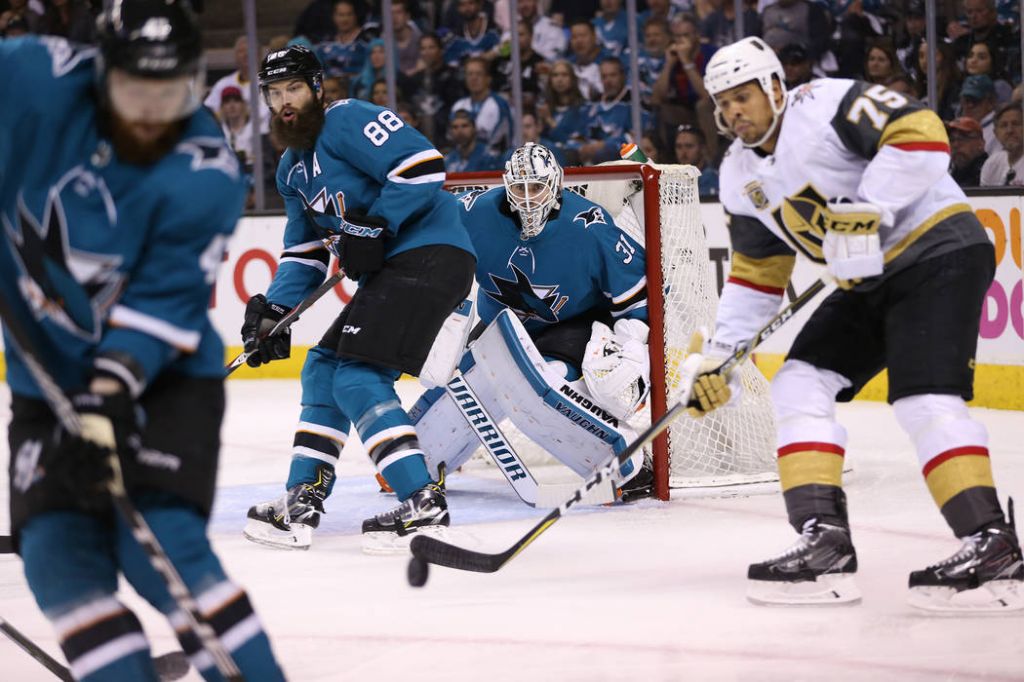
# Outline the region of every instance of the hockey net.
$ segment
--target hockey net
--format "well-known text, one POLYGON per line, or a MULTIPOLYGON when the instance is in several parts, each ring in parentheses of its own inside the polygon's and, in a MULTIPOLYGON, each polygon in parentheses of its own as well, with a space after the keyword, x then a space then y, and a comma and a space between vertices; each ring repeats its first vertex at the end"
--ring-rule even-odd
MULTIPOLYGON (((680 381, 679 371, 692 333, 703 326, 712 329, 719 296, 701 218, 697 186, 698 171, 691 166, 665 166, 622 162, 594 167, 565 169, 565 187, 601 205, 613 215, 617 225, 646 247, 650 326, 651 394, 648 405, 631 423, 638 433, 674 404, 680 381)), ((774 455, 775 427, 765 378, 751 361, 740 368, 744 391, 737 405, 713 412, 700 420, 685 416, 677 419, 666 434, 653 443, 657 497, 668 500, 669 488, 724 489, 777 480, 774 455)), ((445 187, 455 193, 501 185, 500 172, 449 174, 445 187)), ((530 465, 544 462, 549 456, 506 422, 502 426, 518 451, 530 465)))

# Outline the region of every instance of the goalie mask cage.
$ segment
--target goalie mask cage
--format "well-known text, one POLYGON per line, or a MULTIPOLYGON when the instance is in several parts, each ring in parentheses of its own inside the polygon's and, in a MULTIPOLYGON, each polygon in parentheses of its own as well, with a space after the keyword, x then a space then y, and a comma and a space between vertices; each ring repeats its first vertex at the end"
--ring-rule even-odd
MULTIPOLYGON (((619 227, 645 246, 649 303, 651 391, 647 407, 631 423, 638 432, 674 403, 679 383, 679 371, 692 333, 701 327, 713 328, 718 295, 700 212, 697 184, 698 171, 691 166, 671 166, 616 162, 595 167, 565 168, 564 189, 581 194, 609 211, 619 227)), ((777 480, 774 452, 775 428, 766 379, 751 361, 740 367, 744 390, 738 404, 715 411, 699 420, 683 415, 653 445, 656 496, 667 501, 670 488, 725 488, 777 480)), ((449 174, 445 186, 454 193, 502 185, 501 171, 449 174)), ((532 463, 548 457, 505 422, 502 427, 526 461, 532 463)))

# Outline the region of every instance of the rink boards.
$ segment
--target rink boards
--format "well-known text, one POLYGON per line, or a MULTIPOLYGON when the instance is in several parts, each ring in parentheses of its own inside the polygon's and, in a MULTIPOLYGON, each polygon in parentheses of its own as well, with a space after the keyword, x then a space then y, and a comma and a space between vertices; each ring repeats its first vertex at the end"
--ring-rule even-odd
MULTIPOLYGON (((976 393, 975 405, 1024 410, 1024 283, 1022 279, 1021 212, 1024 196, 969 196, 970 202, 996 248, 997 274, 987 296, 982 317, 977 358, 976 393)), ((233 358, 239 351, 239 332, 245 303, 251 295, 265 291, 276 267, 285 220, 283 216, 242 218, 220 272, 210 308, 211 318, 228 346, 227 355, 233 358)), ((307 348, 316 343, 354 290, 354 283, 346 281, 303 315, 293 328, 293 357, 256 370, 244 366, 232 378, 293 378, 298 376, 307 348)), ((720 288, 729 270, 729 242, 722 207, 717 203, 704 203, 701 208, 708 239, 710 271, 720 288)), ((808 315, 808 310, 769 339, 757 357, 758 364, 769 377, 780 366, 785 352, 808 315)), ((790 289, 790 298, 813 281, 819 274, 819 267, 799 258, 790 289)), ((857 398, 883 401, 886 386, 884 373, 869 384, 857 398)))

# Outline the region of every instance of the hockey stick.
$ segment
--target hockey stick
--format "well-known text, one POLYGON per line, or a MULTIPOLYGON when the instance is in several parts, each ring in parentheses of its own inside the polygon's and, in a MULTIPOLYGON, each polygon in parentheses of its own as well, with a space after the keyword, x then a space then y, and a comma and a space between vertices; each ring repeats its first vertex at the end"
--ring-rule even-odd
MULTIPOLYGON (((344 270, 340 270, 323 282, 320 286, 278 321, 275 325, 263 338, 275 335, 295 322, 301 314, 341 281, 345 277, 344 270)), ((225 366, 225 376, 229 375, 246 362, 255 350, 244 351, 225 366)))
MULTIPOLYGON (((114 505, 130 528, 133 536, 147 555, 154 570, 161 575, 178 607, 185 615, 189 627, 213 659, 220 674, 229 680, 239 681, 243 679, 238 667, 210 625, 204 619, 194 598, 144 518, 137 510, 126 493, 118 454, 112 451, 109 461, 113 474, 107 486, 114 505)), ((64 429, 81 438, 83 425, 70 400, 51 376, 36 354, 36 348, 28 331, 21 323, 6 296, 0 291, 0 317, 12 343, 64 429)))
MULTIPOLYGON (((413 572, 411 563, 417 560, 460 570, 488 573, 496 572, 514 558, 556 522, 591 489, 606 481, 614 481, 618 468, 636 452, 659 436, 689 407, 692 386, 688 386, 678 402, 656 420, 630 445, 587 478, 572 496, 551 512, 506 550, 495 554, 483 553, 451 545, 434 537, 417 534, 409 544, 413 558, 410 563, 410 576, 413 572)), ((819 279, 772 319, 747 342, 738 345, 733 354, 715 369, 715 373, 727 373, 748 358, 753 350, 790 319, 827 285, 819 279)))
POLYGON ((74 679, 67 667, 64 666, 1 617, 0 618, 0 631, 19 647, 39 662, 59 679, 69 682, 73 682, 74 679))
POLYGON ((456 370, 445 386, 446 391, 467 423, 471 427, 486 451, 491 457, 510 485, 523 502, 532 507, 537 505, 538 484, 512 445, 466 380, 461 371, 456 370))
MULTIPOLYGON (((72 682, 74 678, 70 670, 51 656, 44 650, 15 628, 0 616, 0 631, 18 646, 44 666, 59 679, 72 682)), ((183 651, 175 651, 152 658, 152 663, 161 682, 172 682, 185 676, 189 669, 189 663, 183 651)))

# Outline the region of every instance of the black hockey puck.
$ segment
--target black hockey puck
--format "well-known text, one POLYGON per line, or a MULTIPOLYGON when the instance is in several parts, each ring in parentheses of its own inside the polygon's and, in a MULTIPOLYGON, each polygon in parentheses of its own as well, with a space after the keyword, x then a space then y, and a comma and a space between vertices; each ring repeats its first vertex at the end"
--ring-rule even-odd
POLYGON ((426 584, 429 574, 429 564, 425 561, 416 557, 412 557, 408 563, 407 574, 409 585, 415 587, 422 587, 426 584))

